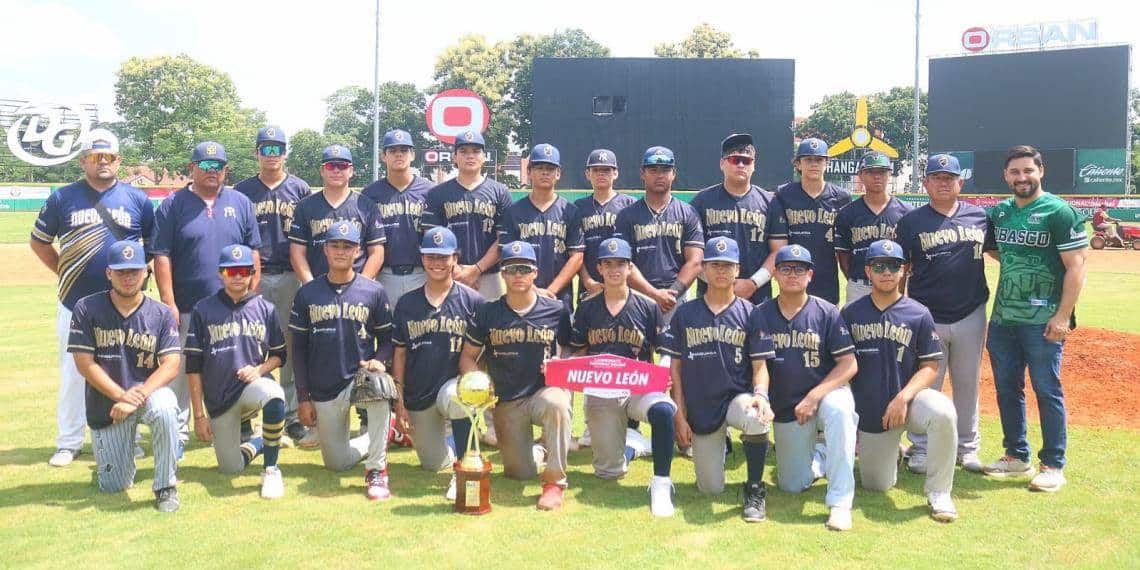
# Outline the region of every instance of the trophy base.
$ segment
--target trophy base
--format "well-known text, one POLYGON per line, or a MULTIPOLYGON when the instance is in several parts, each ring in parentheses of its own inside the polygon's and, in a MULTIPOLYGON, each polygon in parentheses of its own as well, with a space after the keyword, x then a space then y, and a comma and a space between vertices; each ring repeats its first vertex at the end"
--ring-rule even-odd
POLYGON ((492 463, 484 458, 482 468, 478 470, 464 470, 460 461, 456 461, 453 466, 457 480, 457 490, 454 511, 461 514, 474 515, 482 515, 491 512, 490 491, 490 476, 492 468, 492 463))

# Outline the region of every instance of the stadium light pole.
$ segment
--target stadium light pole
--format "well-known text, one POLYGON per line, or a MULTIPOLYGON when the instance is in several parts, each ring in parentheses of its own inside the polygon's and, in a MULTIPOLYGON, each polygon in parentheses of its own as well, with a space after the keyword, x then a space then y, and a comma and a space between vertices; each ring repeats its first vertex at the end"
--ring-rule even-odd
POLYGON ((379 92, 380 84, 379 72, 380 68, 380 12, 381 0, 376 0, 375 33, 374 76, 373 140, 372 165, 372 182, 378 181, 379 176, 380 122, 380 96, 379 92))
POLYGON ((912 161, 912 193, 918 193, 919 178, 918 173, 920 130, 920 106, 919 102, 920 92, 919 80, 920 62, 920 6, 921 0, 915 0, 915 48, 914 71, 914 89, 913 122, 912 161))

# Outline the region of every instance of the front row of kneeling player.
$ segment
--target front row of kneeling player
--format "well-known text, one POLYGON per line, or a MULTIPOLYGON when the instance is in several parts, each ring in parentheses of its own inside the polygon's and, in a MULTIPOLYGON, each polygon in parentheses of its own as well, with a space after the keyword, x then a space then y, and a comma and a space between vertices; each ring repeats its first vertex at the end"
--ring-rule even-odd
MULTIPOLYGON (((928 310, 899 292, 903 256, 898 244, 885 240, 872 244, 865 271, 873 293, 842 310, 805 292, 814 268, 809 252, 795 245, 782 248, 775 258, 780 295, 756 307, 732 293, 740 262, 737 243, 721 236, 706 242, 703 272, 708 288, 702 297, 682 305, 667 324, 655 303, 629 288, 631 246, 616 237, 601 242, 597 264, 605 288, 579 304, 572 323, 565 305, 534 293, 536 251, 524 241, 503 245, 501 259, 506 295, 491 303, 452 278, 457 252, 455 235, 442 226, 425 232, 421 252, 428 283, 403 297, 392 311, 383 287, 354 273, 352 264, 361 236, 352 223, 332 225, 324 245, 331 270, 298 291, 289 324, 302 423, 320 426, 322 458, 327 469, 343 472, 364 459, 366 495, 371 499, 390 498, 386 462, 388 415, 415 438, 415 450, 424 470, 448 472, 457 455, 452 441, 465 441, 471 425, 453 399, 457 377, 484 359, 500 401, 492 411, 506 477, 530 480, 542 466, 540 510, 562 506, 570 438, 571 394, 544 384, 544 364, 566 345, 577 355, 607 353, 648 361, 656 350, 671 357, 671 394, 651 393, 617 400, 586 396, 586 421, 592 433, 595 475, 608 479, 623 477, 628 467, 626 420, 650 423, 654 474, 649 485, 652 515, 673 515, 671 469, 674 440, 692 448, 698 490, 718 494, 725 486, 725 434, 728 427, 739 429, 746 463, 743 518, 751 522, 765 519, 767 490, 762 480, 770 430, 777 440, 777 484, 783 492, 800 493, 820 478, 827 478, 828 529, 849 530, 855 486, 853 468, 858 440, 861 483, 868 490, 887 490, 896 482, 901 431, 929 434, 929 463, 925 491, 934 519, 948 523, 958 516, 951 500, 956 434, 955 410, 945 395, 930 389, 942 351, 928 310), (350 440, 349 411, 352 404, 363 405, 374 419, 367 434, 350 440), (542 445, 534 445, 531 425, 542 426, 542 445), (391 383, 381 362, 393 358, 391 383)), ((141 421, 154 433, 156 507, 167 512, 178 508, 174 471, 181 452, 176 433, 176 405, 165 387, 179 368, 177 326, 168 310, 142 295, 146 259, 137 242, 123 241, 111 247, 108 273, 113 289, 81 300, 74 314, 69 348, 88 382, 88 421, 92 428, 100 490, 117 492, 134 483, 134 432, 141 421)), ((262 497, 281 498, 285 488, 277 460, 284 415, 284 394, 269 373, 285 363, 285 342, 273 306, 250 289, 254 259, 248 247, 225 247, 218 264, 225 288, 196 305, 184 349, 197 436, 213 445, 221 472, 236 473, 263 454, 262 497), (263 436, 241 443, 239 423, 261 411, 263 436)), ((445 494, 454 499, 454 475, 445 494)))

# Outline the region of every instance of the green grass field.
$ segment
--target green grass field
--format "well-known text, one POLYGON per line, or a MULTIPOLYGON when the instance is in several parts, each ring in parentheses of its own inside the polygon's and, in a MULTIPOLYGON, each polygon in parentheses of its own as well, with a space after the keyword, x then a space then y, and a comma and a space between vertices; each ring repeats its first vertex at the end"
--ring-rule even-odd
MULTIPOLYGON (((929 520, 920 477, 901 472, 897 488, 887 493, 856 492, 855 531, 841 535, 824 530, 823 482, 800 495, 770 492, 768 522, 749 526, 740 521, 739 483, 745 475, 740 451, 728 460, 729 490, 717 497, 702 496, 696 491, 691 461, 677 457, 673 467, 678 515, 668 521, 649 516, 646 488, 652 468, 649 459, 637 460, 625 479, 611 483, 593 478, 588 449, 572 453, 567 506, 559 513, 536 512, 539 483, 504 480, 494 452, 493 513, 472 518, 452 514, 442 495, 448 476, 420 471, 411 449, 394 449, 390 469, 394 499, 378 505, 363 497, 361 471, 335 475, 321 468, 319 452, 285 449, 280 459, 287 486, 287 498, 276 502, 260 500, 257 467, 236 478, 217 474, 211 448, 194 443, 179 468, 182 509, 172 516, 154 512, 150 490, 151 458, 141 460, 136 487, 124 495, 99 495, 91 483, 93 464, 89 450, 70 468, 54 469, 45 463, 54 450, 56 367, 54 288, 25 245, 33 214, 0 214, 0 263, 5 264, 0 306, 0 424, 0 543, 5 549, 2 567, 127 567, 231 565, 294 567, 451 567, 500 564, 569 567, 749 567, 760 565, 895 567, 1042 567, 1058 564, 1088 567, 1140 567, 1140 547, 1129 521, 1140 511, 1140 432, 1074 426, 1070 431, 1069 486, 1056 495, 1029 494, 1023 481, 995 481, 961 471, 956 476, 954 497, 962 518, 947 526, 929 520)), ((1110 269, 1091 274, 1080 314, 1084 325, 1140 332, 1140 317, 1129 293, 1140 288, 1140 276, 1110 269)), ((1000 426, 995 418, 983 418, 983 459, 1000 454, 1000 426)), ((765 479, 774 489, 774 470, 771 465, 765 479)), ((1039 432, 1032 430, 1030 442, 1040 442, 1039 432)))

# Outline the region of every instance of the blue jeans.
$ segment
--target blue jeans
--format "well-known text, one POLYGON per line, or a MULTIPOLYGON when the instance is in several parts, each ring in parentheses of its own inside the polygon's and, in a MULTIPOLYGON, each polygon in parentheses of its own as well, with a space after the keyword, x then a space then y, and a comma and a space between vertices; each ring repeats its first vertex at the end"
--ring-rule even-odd
POLYGON ((1024 392, 1024 374, 1027 367, 1037 401, 1044 443, 1037 457, 1043 465, 1056 468, 1064 468, 1067 438, 1066 427, 1066 411, 1060 378, 1061 360, 1064 341, 1052 342, 1044 339, 1045 324, 1004 326, 990 322, 986 344, 994 376, 1006 454, 1022 461, 1029 461, 1030 450, 1026 435, 1026 410, 1024 392))

